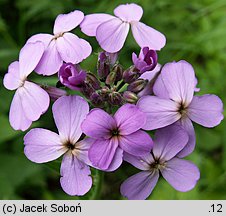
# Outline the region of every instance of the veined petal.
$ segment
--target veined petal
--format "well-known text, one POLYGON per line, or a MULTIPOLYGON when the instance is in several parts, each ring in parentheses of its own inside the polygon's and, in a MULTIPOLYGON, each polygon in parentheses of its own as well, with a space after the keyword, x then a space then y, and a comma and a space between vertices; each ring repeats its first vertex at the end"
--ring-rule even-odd
POLYGON ((165 46, 166 40, 165 36, 161 33, 153 28, 152 28, 148 26, 143 23, 136 21, 132 22, 131 23, 131 27, 133 35, 133 36, 138 44, 141 48, 145 47, 149 47, 149 49, 158 50, 160 50, 165 46))
POLYGON ((25 114, 25 112, 23 108, 20 93, 20 89, 18 89, 15 94, 14 96, 10 107, 9 118, 10 125, 12 126, 14 130, 20 130, 24 131, 28 129, 31 126, 32 122, 32 121, 27 118, 25 114))
POLYGON ((123 46, 124 44, 129 31, 129 23, 124 22, 122 21, 118 18, 114 18, 112 19, 107 21, 99 25, 96 32, 96 36, 97 40, 102 48, 106 51, 110 53, 114 53, 119 51, 123 46))
POLYGON ((44 53, 39 63, 35 69, 35 71, 39 74, 45 75, 48 76, 55 74, 60 68, 63 63, 63 61, 57 49, 56 42, 56 40, 52 40, 49 44, 44 53))
POLYGON ((188 115, 191 120, 203 126, 208 127, 214 127, 218 125, 222 121, 224 117, 222 113, 223 111, 223 104, 221 100, 218 96, 214 95, 205 95, 201 96, 194 96, 192 101, 188 109, 188 115))
POLYGON ((137 21, 139 21, 141 18, 143 14, 143 10, 142 7, 136 4, 132 3, 128 4, 124 4, 120 5, 114 9, 114 14, 121 19, 126 22, 137 21))
POLYGON ((147 155, 141 156, 136 156, 129 154, 125 152, 123 156, 123 158, 124 160, 132 165, 137 168, 143 171, 151 169, 150 168, 150 164, 155 162, 154 158, 153 157, 150 153, 145 154, 147 155))
POLYGON ((38 42, 27 42, 21 50, 19 56, 19 64, 20 78, 22 79, 26 79, 27 76, 35 69, 39 62, 43 54, 45 49, 44 44, 40 41, 36 41, 38 42))
POLYGON ((126 104, 124 105, 118 109, 119 110, 115 113, 114 118, 115 119, 120 132, 120 135, 127 135, 132 133, 138 130, 144 126, 146 122, 146 116, 136 105, 130 104, 126 104))
POLYGON ((85 164, 79 160, 73 155, 69 152, 64 156, 61 166, 61 176, 60 182, 63 189, 66 193, 72 196, 81 196, 87 193, 90 189, 92 185, 92 181, 90 167, 85 164))
POLYGON ((159 129, 155 134, 153 153, 156 158, 163 159, 161 160, 167 161, 171 159, 181 151, 186 145, 189 139, 188 133, 181 127, 177 125, 173 124, 173 125, 163 128, 159 129))
POLYGON ((96 14, 94 14, 86 15, 84 19, 80 25, 81 29, 82 32, 89 36, 96 36, 96 32, 97 28, 100 24, 116 17, 113 16, 108 14, 98 13, 96 14))
POLYGON ((83 12, 79 11, 78 9, 67 14, 62 14, 58 15, 55 21, 54 26, 54 30, 53 28, 54 35, 59 34, 61 33, 70 31, 76 27, 81 23, 84 18, 84 16, 83 12))
POLYGON ((139 99, 137 106, 145 113, 146 113, 147 119, 146 123, 143 127, 143 129, 150 130, 151 130, 164 127, 169 125, 175 122, 181 118, 181 116, 178 112, 178 104, 170 100, 162 99, 155 96, 144 96, 139 99))
POLYGON ((114 118, 104 111, 101 109, 98 108, 91 110, 82 124, 82 131, 88 136, 92 138, 99 139, 103 138, 106 139, 110 138, 111 136, 111 130, 116 129, 116 123, 114 119, 114 118))
POLYGON ((24 146, 25 144, 24 152, 27 158, 32 161, 38 163, 43 163, 47 162, 52 161, 58 158, 62 155, 67 151, 67 148, 62 145, 64 144, 61 143, 59 135, 51 131, 44 129, 40 128, 36 128, 31 130, 25 135, 24 140, 24 146))
POLYGON ((191 162, 186 160, 175 158, 167 162, 166 167, 167 168, 162 169, 161 172, 163 176, 169 184, 177 190, 183 192, 184 192, 188 191, 194 188, 196 184, 200 177, 200 173, 198 168, 191 162))
POLYGON ((140 156, 145 155, 150 152, 153 146, 153 142, 149 134, 141 130, 140 130, 125 136, 120 136, 119 141, 119 145, 124 151, 128 153, 136 156, 140 156))
POLYGON ((50 34, 41 33, 39 34, 34 35, 28 39, 26 43, 33 43, 39 41, 40 41, 44 44, 45 50, 49 45, 49 44, 53 38, 54 36, 50 34))
POLYGON ((57 48, 58 51, 61 57, 65 62, 69 62, 75 64, 76 64, 82 61, 86 58, 91 54, 92 49, 89 43, 83 39, 78 38, 77 36, 71 33, 66 33, 61 37, 60 37, 56 40, 57 48))
POLYGON ((114 138, 110 139, 106 139, 108 140, 102 139, 104 140, 99 139, 94 142, 88 152, 90 161, 92 162, 93 166, 98 168, 102 170, 107 170, 110 166, 113 160, 116 153, 116 151, 118 147, 118 140, 114 138))
POLYGON ((186 145, 177 155, 177 157, 182 158, 187 156, 193 152, 195 148, 196 140, 195 131, 192 123, 190 119, 188 118, 183 118, 181 119, 174 124, 178 124, 179 125, 188 133, 189 137, 188 143, 186 145))
POLYGON ((179 103, 183 103, 186 107, 187 106, 189 105, 193 97, 195 86, 196 79, 193 67, 187 62, 182 60, 178 62, 167 63, 167 64, 163 66, 161 73, 162 80, 168 92, 170 98, 175 101, 179 103))
POLYGON ((13 90, 17 89, 20 85, 21 84, 19 68, 19 62, 17 61, 15 61, 11 63, 8 68, 8 73, 5 74, 3 81, 3 85, 9 90, 13 90))
POLYGON ((81 124, 86 117, 89 111, 89 106, 88 104, 82 97, 73 95, 75 96, 63 96, 58 99, 53 105, 52 109, 55 122, 57 127, 62 141, 64 142, 69 141, 75 144, 80 137, 82 133, 81 126, 81 124))
POLYGON ((168 90, 167 89, 164 83, 162 77, 162 75, 161 72, 154 84, 153 89, 154 94, 159 97, 163 99, 170 99, 168 90))
POLYGON ((131 200, 143 200, 147 198, 152 192, 158 181, 159 177, 159 172, 157 171, 142 171, 132 176, 123 182, 120 188, 120 191, 123 196, 126 197, 131 200))
POLYGON ((25 81, 24 86, 19 88, 21 100, 23 109, 27 118, 32 121, 36 121, 44 112, 46 112, 49 106, 50 101, 48 93, 39 86, 31 82, 25 81))

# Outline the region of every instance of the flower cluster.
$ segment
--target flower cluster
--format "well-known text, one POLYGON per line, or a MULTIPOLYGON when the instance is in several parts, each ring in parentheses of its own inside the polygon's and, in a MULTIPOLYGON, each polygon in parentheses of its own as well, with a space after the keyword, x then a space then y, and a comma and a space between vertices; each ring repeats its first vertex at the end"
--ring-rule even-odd
POLYGON ((101 13, 84 16, 83 12, 76 10, 67 14, 61 14, 56 18, 52 34, 37 34, 28 39, 19 54, 19 60, 10 64, 4 79, 4 85, 7 89, 16 91, 11 104, 9 115, 10 124, 16 130, 25 131, 47 111, 52 100, 52 112, 58 132, 40 128, 31 129, 24 137, 24 152, 27 158, 36 163, 45 163, 62 157, 60 184, 66 193, 73 196, 80 196, 85 194, 92 188, 92 180, 90 167, 107 172, 116 171, 124 160, 142 171, 123 181, 120 190, 122 195, 130 199, 146 199, 152 192, 161 174, 169 184, 177 190, 183 192, 191 190, 196 184, 200 177, 199 169, 191 162, 182 158, 192 153, 195 147, 196 141, 193 122, 209 128, 217 126, 223 119, 223 105, 221 99, 214 95, 194 96, 195 92, 201 90, 196 87, 197 81, 193 67, 187 61, 171 62, 164 65, 159 64, 157 52, 165 46, 166 40, 163 34, 141 22, 143 10, 139 5, 131 3, 117 6, 114 11, 115 16, 101 13), (102 50, 98 56, 96 71, 87 71, 78 64, 92 54, 91 45, 85 40, 69 32, 79 26, 82 32, 89 36, 95 36, 102 50), (125 68, 119 63, 118 58, 128 35, 130 27, 135 40, 140 47, 140 54, 132 53, 132 64, 129 68, 125 68), (45 86, 30 81, 28 77, 32 71, 44 76, 54 75, 59 79, 55 86, 45 86), (153 140, 150 134, 151 130, 155 130, 153 140))

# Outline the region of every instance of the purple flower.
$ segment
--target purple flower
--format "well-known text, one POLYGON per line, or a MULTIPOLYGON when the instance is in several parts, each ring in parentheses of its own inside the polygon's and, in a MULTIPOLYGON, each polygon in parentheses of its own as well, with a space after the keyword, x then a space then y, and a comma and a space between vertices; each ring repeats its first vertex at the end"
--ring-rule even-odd
POLYGON ((44 50, 44 46, 42 42, 37 42, 35 43, 27 43, 21 50, 19 56, 19 61, 14 62, 9 65, 8 70, 4 78, 3 83, 6 88, 10 90, 16 90, 15 94, 12 101, 9 114, 9 120, 12 127, 16 130, 20 130, 24 131, 29 128, 33 121, 38 120, 43 113, 48 109, 50 100, 48 94, 39 86, 27 80, 27 76, 34 70, 41 58, 43 54, 44 50))
POLYGON ((195 87, 197 83, 194 71, 191 65, 185 61, 178 61, 180 62, 167 63, 162 69, 161 73, 155 83, 153 89, 155 96, 143 96, 138 102, 138 107, 147 114, 147 119, 146 123, 143 127, 143 129, 150 130, 161 128, 176 122, 184 127, 189 135, 189 141, 187 145, 179 155, 181 158, 192 152, 195 146, 195 133, 191 120, 205 127, 213 127, 218 125, 223 118, 223 104, 220 98, 215 95, 194 96, 195 87))
POLYGON ((153 70, 156 67, 157 63, 158 60, 156 51, 155 50, 151 50, 147 47, 143 47, 140 52, 139 57, 134 53, 132 55, 133 64, 135 65, 136 69, 138 69, 141 74, 145 73, 144 72, 153 70))
POLYGON ((159 50, 165 46, 166 40, 165 36, 163 34, 141 22, 139 22, 143 14, 143 9, 137 4, 132 3, 128 4, 120 5, 114 9, 115 16, 110 15, 106 14, 93 14, 85 16, 84 20, 80 25, 82 31, 86 34, 90 36, 95 36, 101 47, 108 52, 113 53, 118 52, 122 48, 124 44, 129 31, 130 25, 132 30, 133 35, 136 41, 140 47, 148 47, 154 50, 159 50))
POLYGON ((122 157, 123 151, 127 152, 131 154, 140 156, 145 154, 151 150, 153 144, 150 136, 145 132, 139 129, 144 125, 146 121, 146 116, 134 105, 126 104, 119 108, 113 117, 104 111, 100 109, 94 109, 88 114, 86 119, 82 124, 82 129, 85 134, 93 139, 93 143, 89 151, 89 157, 91 161, 94 166, 104 170, 112 171, 116 169, 121 165, 122 161, 122 157))
POLYGON ((146 199, 152 192, 159 178, 159 174, 161 174, 169 184, 177 190, 183 192, 193 189, 200 177, 200 173, 198 169, 192 162, 178 158, 177 155, 185 146, 189 138, 185 130, 178 126, 175 125, 160 129, 156 132, 154 142, 154 146, 151 153, 141 157, 136 157, 129 154, 124 154, 124 160, 128 162, 134 166, 142 171, 132 176, 122 183, 121 188, 121 194, 129 199, 139 200, 142 199, 146 199))
POLYGON ((64 63, 61 67, 58 74, 59 79, 62 84, 69 88, 73 90, 80 90, 85 80, 86 76, 86 72, 82 70, 79 66, 80 65, 74 65, 71 63, 64 63))
POLYGON ((76 36, 76 35, 69 32, 80 24, 84 18, 84 14, 80 11, 76 10, 67 14, 62 14, 58 15, 55 21, 54 27, 53 31, 54 35, 48 34, 37 34, 31 37, 27 42, 42 41, 45 45, 45 51, 40 61, 35 70, 38 74, 49 75, 55 74, 60 68, 63 62, 70 62, 74 64, 77 64, 88 57, 91 53, 92 49, 90 45, 87 41, 76 36))
POLYGON ((89 166, 90 162, 88 158, 88 150, 91 144, 89 139, 86 139, 79 141, 79 139, 82 134, 81 123, 85 118, 89 111, 89 107, 87 102, 79 96, 63 96, 56 101, 53 105, 53 114, 55 122, 59 132, 59 134, 42 128, 35 128, 28 132, 24 138, 25 147, 24 152, 28 159, 36 163, 45 163, 56 159, 60 157, 64 154, 61 166, 61 177, 60 182, 63 189, 68 195, 83 195, 89 191, 92 185, 92 180, 89 166))

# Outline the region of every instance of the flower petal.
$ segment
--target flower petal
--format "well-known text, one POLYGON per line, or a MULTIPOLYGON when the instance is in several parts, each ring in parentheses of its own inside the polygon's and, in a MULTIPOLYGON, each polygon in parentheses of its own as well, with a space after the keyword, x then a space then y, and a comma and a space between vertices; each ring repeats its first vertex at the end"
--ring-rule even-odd
POLYGON ((126 23, 122 21, 118 18, 114 18, 112 19, 107 21, 99 25, 96 32, 96 38, 102 48, 106 51, 110 53, 114 53, 119 51, 123 46, 124 44, 129 31, 129 23, 126 23))
POLYGON ((81 196, 87 193, 90 189, 92 185, 92 181, 90 168, 87 165, 80 161, 74 156, 70 153, 67 153, 64 157, 61 166, 61 176, 60 182, 63 189, 66 193, 72 196, 81 196))
POLYGON ((164 127, 169 125, 175 122, 182 117, 180 115, 177 111, 178 109, 178 104, 170 100, 162 99, 155 96, 145 96, 141 98, 140 98, 137 105, 145 114, 146 112, 147 119, 146 123, 142 128, 146 130, 151 130, 164 127))
POLYGON ((167 89, 164 83, 162 77, 162 75, 161 72, 154 84, 153 89, 154 94, 159 97, 163 99, 170 99, 168 90, 167 89))
POLYGON ((173 158, 179 152, 185 147, 189 139, 189 137, 186 131, 181 127, 177 125, 173 124, 173 125, 157 130, 154 141, 153 153, 155 157, 161 159, 165 161, 167 161, 173 158))
POLYGON ((24 146, 25 144, 24 152, 27 158, 32 161, 36 163, 43 163, 55 160, 65 153, 68 150, 61 143, 59 135, 51 131, 44 129, 40 128, 36 128, 31 130, 25 135, 24 140, 24 146))
POLYGON ((150 152, 153 146, 153 142, 149 134, 141 130, 140 130, 125 136, 120 136, 119 141, 119 146, 126 152, 133 155, 137 156, 141 156, 146 154, 150 152))
POLYGON ((115 119, 120 132, 120 135, 127 135, 132 133, 138 130, 144 126, 146 122, 146 116, 136 105, 130 104, 126 104, 124 105, 118 109, 119 110, 115 113, 114 118, 115 119))
POLYGON ((175 123, 176 124, 180 125, 184 130, 188 133, 189 137, 188 143, 186 145, 177 155, 177 157, 182 158, 187 156, 193 152, 195 148, 196 140, 195 131, 192 123, 190 119, 188 118, 182 118, 182 119, 175 123))
POLYGON ((92 109, 89 113, 86 118, 83 122, 81 128, 82 126, 82 131, 89 137, 98 139, 99 138, 103 138, 107 139, 111 137, 110 131, 116 128, 116 123, 114 119, 114 118, 104 111, 102 109, 96 108, 97 109, 92 109))
POLYGON ((158 50, 160 50, 165 46, 166 40, 165 36, 161 33, 153 28, 150 27, 141 22, 133 21, 135 22, 131 22, 131 27, 133 35, 136 41, 141 48, 145 47, 149 47, 149 49, 158 50))
POLYGON ((54 35, 41 33, 39 34, 34 35, 28 39, 26 43, 33 43, 39 41, 40 41, 44 44, 45 50, 49 45, 50 43, 53 38, 53 36, 54 35))
POLYGON ((222 121, 224 117, 222 113, 223 111, 223 104, 221 100, 218 96, 214 95, 204 95, 202 96, 194 96, 194 97, 188 109, 188 115, 191 120, 206 127, 214 127, 218 125, 222 121))
POLYGON ((190 190, 194 188, 196 184, 200 177, 200 173, 198 168, 193 163, 189 161, 176 158, 172 159, 173 160, 168 161, 165 169, 161 170, 161 172, 163 176, 169 184, 177 190, 183 192, 189 191, 190 190))
POLYGON ((89 158, 92 163, 93 166, 98 168, 102 170, 107 170, 110 166, 113 160, 116 153, 116 151, 118 147, 118 140, 113 138, 112 139, 106 140, 100 140, 102 139, 97 140, 94 142, 89 150, 89 158))
POLYGON ((24 131, 28 129, 31 126, 32 122, 32 121, 27 118, 25 114, 25 112, 23 108, 20 93, 20 89, 18 89, 15 94, 14 96, 10 107, 9 118, 10 125, 12 126, 14 130, 20 130, 24 131))
POLYGON ((150 153, 145 154, 147 155, 141 156, 136 156, 129 154, 125 152, 123 156, 123 158, 124 160, 132 165, 137 168, 144 171, 150 169, 150 164, 155 162, 154 158, 153 157, 150 153))
POLYGON ((124 4, 120 5, 114 9, 114 14, 121 19, 126 22, 137 21, 139 21, 141 18, 143 14, 143 10, 142 7, 136 4, 132 3, 128 4, 124 4))
POLYGON ((20 85, 21 84, 20 77, 19 66, 19 62, 17 61, 15 61, 11 63, 8 68, 8 71, 5 75, 3 81, 3 85, 9 90, 13 90, 17 89, 20 85))
POLYGON ((48 93, 39 86, 31 82, 25 81, 24 85, 20 89, 20 94, 23 108, 27 118, 30 120, 34 121, 38 120, 43 113, 46 112, 49 106, 50 101, 48 93))
POLYGON ((92 49, 89 43, 83 39, 78 38, 77 36, 71 33, 66 33, 61 37, 60 37, 56 40, 57 48, 58 52, 59 52, 61 57, 65 62, 69 62, 75 64, 76 64, 82 61, 88 57, 91 53, 92 49))
POLYGON ((81 23, 84 18, 84 16, 83 12, 79 11, 78 9, 67 14, 59 14, 56 19, 54 25, 54 30, 53 28, 54 35, 59 34, 61 33, 70 31, 76 27, 81 23))
POLYGON ((59 132, 61 138, 63 142, 69 141, 75 144, 80 137, 82 133, 81 126, 81 124, 86 117, 89 111, 89 106, 88 104, 82 97, 73 95, 75 96, 63 96, 58 99, 53 105, 52 109, 55 122, 59 132))
POLYGON ((20 76, 23 80, 24 79, 35 69, 44 53, 44 48, 45 50, 44 44, 40 41, 39 41, 31 43, 31 42, 25 44, 23 48, 21 50, 19 56, 19 64, 20 76))
POLYGON ((100 24, 109 20, 116 17, 113 16, 108 14, 98 13, 96 14, 94 14, 86 15, 84 19, 80 25, 81 29, 82 32, 89 36, 96 36, 96 32, 97 28, 100 24))
POLYGON ((153 172, 147 171, 142 171, 132 176, 123 182, 120 188, 120 191, 123 196, 126 197, 131 200, 143 200, 147 198, 152 192, 158 181, 159 177, 159 172, 157 171, 151 171, 153 172))
POLYGON ((182 103, 187 106, 191 101, 193 97, 195 86, 196 79, 193 67, 187 62, 182 60, 178 62, 167 63, 162 69, 161 74, 163 82, 169 94, 169 97, 173 100, 179 103, 182 103))
POLYGON ((63 63, 63 61, 57 49, 56 42, 55 40, 52 40, 49 44, 44 53, 39 63, 35 69, 35 71, 39 74, 45 75, 49 76, 54 74, 59 71, 60 68, 63 63))

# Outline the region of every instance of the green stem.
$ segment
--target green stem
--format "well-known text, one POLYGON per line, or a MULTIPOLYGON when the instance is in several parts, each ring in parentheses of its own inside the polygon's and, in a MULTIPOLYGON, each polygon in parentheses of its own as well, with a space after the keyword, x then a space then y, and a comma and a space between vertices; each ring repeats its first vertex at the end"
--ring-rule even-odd
POLYGON ((102 186, 104 178, 104 172, 97 170, 96 169, 97 174, 96 172, 96 185, 94 185, 95 188, 93 193, 91 197, 90 196, 90 200, 99 200, 101 197, 102 186))

